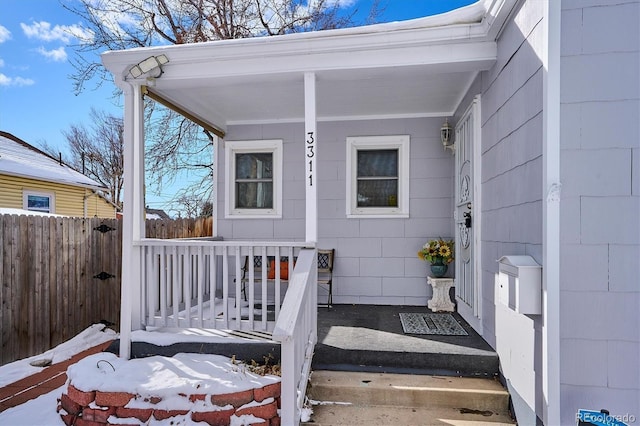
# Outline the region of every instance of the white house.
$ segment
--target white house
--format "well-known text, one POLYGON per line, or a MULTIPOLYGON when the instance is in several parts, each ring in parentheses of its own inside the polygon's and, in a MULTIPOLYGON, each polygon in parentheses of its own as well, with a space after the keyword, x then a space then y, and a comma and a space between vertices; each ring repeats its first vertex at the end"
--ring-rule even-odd
MULTIPOLYGON (((293 278, 313 289, 314 261, 304 248, 335 247, 334 303, 424 305, 432 291, 425 286, 426 267, 415 254, 430 237, 450 237, 456 240, 457 261, 448 274, 455 276, 458 311, 498 352, 520 424, 575 424, 577 410, 606 408, 613 414, 640 417, 640 197, 640 1, 632 0, 485 0, 446 14, 408 21, 312 33, 107 52, 101 57, 125 95, 126 175, 122 327, 123 355, 128 355, 128 331, 157 321, 178 325, 216 326, 221 318, 238 326, 272 328, 279 337, 300 318, 287 315, 287 326, 230 316, 231 301, 240 288, 240 258, 249 255, 300 255, 293 278), (216 135, 215 232, 225 241, 178 243, 145 240, 143 222, 143 141, 142 98, 144 94, 175 108, 216 135), (170 302, 186 292, 179 276, 186 266, 173 267, 177 252, 193 256, 201 267, 191 270, 191 300, 179 306, 170 302), (455 147, 443 148, 439 132, 445 120, 455 127, 455 147), (525 276, 531 266, 539 265, 540 278, 505 281, 501 270, 525 276), (206 313, 204 304, 219 289, 223 307, 206 313), (180 318, 182 307, 199 313, 180 318)), ((299 293, 300 310, 315 311, 315 295, 299 293)), ((263 297, 260 286, 250 288, 251 298, 263 297)), ((283 340, 308 339, 294 333, 283 340)))

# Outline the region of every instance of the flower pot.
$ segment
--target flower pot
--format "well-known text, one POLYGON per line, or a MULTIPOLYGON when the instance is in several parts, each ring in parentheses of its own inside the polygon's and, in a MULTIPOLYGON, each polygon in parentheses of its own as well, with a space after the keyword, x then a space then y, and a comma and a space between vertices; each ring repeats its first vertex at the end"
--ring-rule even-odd
POLYGON ((448 265, 443 263, 442 259, 436 259, 431 265, 431 271, 432 275, 436 278, 442 278, 446 274, 448 267, 448 265))

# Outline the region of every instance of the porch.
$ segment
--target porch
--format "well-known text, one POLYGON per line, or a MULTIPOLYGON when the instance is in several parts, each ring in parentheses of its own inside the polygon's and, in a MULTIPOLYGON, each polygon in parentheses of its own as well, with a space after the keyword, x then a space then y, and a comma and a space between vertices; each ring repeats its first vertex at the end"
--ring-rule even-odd
MULTIPOLYGON (((312 362, 312 370, 354 371, 367 372, 476 377, 494 377, 499 374, 498 355, 456 312, 452 314, 469 335, 430 335, 404 334, 398 313, 427 313, 432 312, 425 306, 365 305, 333 305, 330 309, 318 308, 318 338, 312 362)), ((274 363, 280 361, 280 344, 271 339, 271 333, 228 332, 226 341, 213 342, 204 337, 199 341, 182 342, 164 346, 140 341, 132 343, 132 358, 151 355, 172 356, 179 352, 200 353, 213 353, 243 359, 260 361, 264 355, 272 354, 274 363)), ((118 353, 118 340, 108 350, 118 353)))

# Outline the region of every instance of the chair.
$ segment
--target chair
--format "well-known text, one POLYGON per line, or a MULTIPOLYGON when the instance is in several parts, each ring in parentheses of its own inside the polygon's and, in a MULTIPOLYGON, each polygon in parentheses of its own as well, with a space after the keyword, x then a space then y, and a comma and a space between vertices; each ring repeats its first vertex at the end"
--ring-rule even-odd
POLYGON ((318 281, 317 279, 318 286, 327 286, 328 295, 326 307, 329 308, 332 306, 332 278, 333 264, 335 252, 335 249, 318 249, 318 281))
MULTIPOLYGON (((321 304, 321 306, 327 306, 329 309, 332 305, 332 274, 335 249, 317 249, 318 262, 318 277, 317 282, 318 286, 326 286, 328 294, 327 305, 321 304)), ((246 288, 246 284, 248 281, 248 272, 250 265, 249 257, 247 255, 242 268, 242 275, 241 279, 242 285, 241 289, 244 300, 247 301, 246 288)), ((262 256, 254 256, 253 263, 254 273, 257 275, 254 281, 259 283, 261 280, 260 276, 262 265, 262 256)), ((286 257, 281 257, 281 262, 285 262, 289 259, 286 257)), ((281 279, 281 282, 288 282, 288 279, 281 279)), ((273 271, 271 272, 269 280, 272 280, 273 271)), ((274 258, 270 257, 270 261, 274 258)))

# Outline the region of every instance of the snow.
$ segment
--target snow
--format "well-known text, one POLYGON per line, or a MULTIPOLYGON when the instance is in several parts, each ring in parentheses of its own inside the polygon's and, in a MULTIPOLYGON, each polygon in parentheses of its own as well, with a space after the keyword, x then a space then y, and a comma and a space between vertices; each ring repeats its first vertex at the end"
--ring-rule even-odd
POLYGON ((105 189, 102 185, 56 160, 11 139, 0 135, 0 145, 2 148, 2 153, 0 156, 0 172, 11 175, 37 179, 52 182, 62 183, 96 189, 105 189))
MULTIPOLYGON (((68 368, 67 373, 69 380, 76 388, 87 391, 98 389, 104 391, 125 392, 162 397, 161 401, 152 406, 159 409, 219 410, 231 407, 216 407, 208 400, 191 402, 177 394, 220 394, 236 392, 280 382, 280 376, 261 376, 248 370, 245 365, 220 355, 179 353, 172 357, 155 356, 129 360, 122 359, 108 351, 86 357, 68 368)), ((50 360, 54 363, 61 362, 86 349, 116 338, 118 334, 101 324, 95 324, 83 331, 72 339, 42 354, 14 362, 0 367, 0 387, 40 371, 41 368, 30 366, 31 361, 50 360)), ((57 410, 57 400, 66 390, 66 385, 34 399, 0 413, 0 425, 64 425, 57 410)), ((163 330, 134 332, 134 337, 139 341, 160 344, 194 341, 227 341, 231 337, 220 330, 204 330, 188 329, 176 334, 163 330)), ((188 414, 160 421, 151 418, 148 424, 160 426, 193 424, 188 414)), ((263 420, 250 415, 235 416, 231 417, 231 425, 239 426, 258 423, 263 420)), ((150 404, 142 399, 134 399, 126 406, 130 408, 148 408, 150 404)), ((112 417, 113 422, 128 423, 124 420, 112 417)), ((268 399, 257 405, 273 401, 268 399)), ((251 402, 247 407, 257 403, 251 402)))
POLYGON ((33 362, 49 360, 54 364, 70 359, 74 355, 92 347, 117 338, 117 334, 114 330, 109 329, 103 324, 94 324, 81 332, 73 338, 41 354, 13 362, 0 367, 0 386, 4 386, 11 383, 38 372, 42 371, 42 367, 35 367, 30 364, 33 362))
POLYGON ((21 215, 34 216, 57 217, 64 217, 61 215, 53 214, 49 213, 41 212, 15 208, 0 208, 0 215, 21 215))
POLYGON ((187 399, 176 396, 180 394, 226 394, 265 386, 281 381, 278 376, 263 376, 250 372, 244 364, 234 363, 229 357, 207 354, 179 353, 172 357, 155 356, 144 358, 125 360, 111 353, 100 353, 87 357, 68 368, 67 374, 71 383, 77 388, 84 391, 99 390, 107 392, 126 392, 149 396, 157 396, 164 399, 154 407, 164 409, 178 409, 191 407, 177 407, 178 400, 189 403, 187 399))

